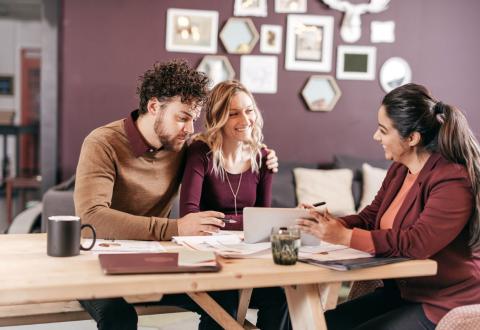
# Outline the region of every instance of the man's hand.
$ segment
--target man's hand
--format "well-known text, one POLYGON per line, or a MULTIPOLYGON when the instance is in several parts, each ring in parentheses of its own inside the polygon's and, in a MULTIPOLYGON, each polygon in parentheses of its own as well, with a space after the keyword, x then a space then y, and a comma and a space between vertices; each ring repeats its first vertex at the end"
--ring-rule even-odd
POLYGON ((272 149, 270 149, 266 148, 267 154, 267 159, 266 164, 267 168, 271 170, 273 173, 277 173, 278 171, 279 164, 278 163, 278 159, 276 155, 276 152, 272 149))
POLYGON ((212 211, 203 211, 205 212, 190 213, 181 218, 177 219, 178 232, 179 236, 198 236, 209 235, 213 232, 218 232, 221 227, 222 229, 225 225, 223 221, 217 218, 224 218, 224 214, 220 212, 212 211))

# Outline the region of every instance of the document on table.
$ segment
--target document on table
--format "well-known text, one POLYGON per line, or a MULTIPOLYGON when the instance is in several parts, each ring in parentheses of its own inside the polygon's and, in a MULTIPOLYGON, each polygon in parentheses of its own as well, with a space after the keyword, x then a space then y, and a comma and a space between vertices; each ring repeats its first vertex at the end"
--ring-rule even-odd
POLYGON ((242 241, 242 232, 226 232, 228 233, 205 236, 176 236, 172 238, 172 241, 180 245, 188 247, 194 250, 207 251, 213 251, 226 258, 271 258, 270 249, 270 242, 266 242, 253 244, 247 244, 242 241))
POLYGON ((309 259, 321 261, 338 260, 361 258, 372 257, 369 253, 347 247, 348 246, 330 244, 325 242, 321 242, 321 244, 317 246, 301 246, 299 253, 299 259, 309 259))
POLYGON ((242 242, 242 238, 243 232, 236 233, 232 232, 225 232, 219 231, 221 232, 214 235, 196 236, 173 236, 172 241, 180 245, 191 244, 216 243, 220 242, 227 244, 237 244, 242 242))
MULTIPOLYGON (((164 252, 167 250, 157 241, 149 241, 127 240, 113 240, 97 239, 95 245, 91 251, 96 254, 119 253, 153 253, 164 252)), ((91 245, 93 239, 83 239, 81 244, 87 247, 91 245)))

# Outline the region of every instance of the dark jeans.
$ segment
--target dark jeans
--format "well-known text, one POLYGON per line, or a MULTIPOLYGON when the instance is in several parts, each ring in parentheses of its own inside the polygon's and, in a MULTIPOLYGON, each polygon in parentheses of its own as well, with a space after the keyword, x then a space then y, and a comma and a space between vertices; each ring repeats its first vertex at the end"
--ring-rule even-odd
POLYGON ((249 307, 251 308, 258 309, 257 320, 257 327, 263 330, 288 330, 292 328, 288 312, 288 308, 284 291, 282 288, 276 287, 270 288, 257 288, 253 290, 249 307))
MULTIPOLYGON (((127 303, 123 298, 110 298, 108 299, 100 299, 84 301, 79 301, 83 307, 97 323, 98 330, 137 330, 138 317, 132 304, 127 303)), ((223 329, 186 294, 173 294, 171 295, 166 295, 158 302, 148 304, 180 307, 197 313, 201 315, 199 330, 223 329)), ((233 290, 231 291, 223 291, 209 292, 209 295, 227 311, 232 317, 236 317, 238 302, 238 291, 233 290)))
POLYGON ((349 330, 353 329, 358 330, 374 330, 378 329, 393 330, 426 330, 435 329, 435 324, 428 320, 420 303, 409 302, 402 299, 394 281, 384 281, 385 287, 376 289, 374 292, 339 305, 336 309, 328 311, 325 314, 328 330, 338 330, 342 329, 349 330))

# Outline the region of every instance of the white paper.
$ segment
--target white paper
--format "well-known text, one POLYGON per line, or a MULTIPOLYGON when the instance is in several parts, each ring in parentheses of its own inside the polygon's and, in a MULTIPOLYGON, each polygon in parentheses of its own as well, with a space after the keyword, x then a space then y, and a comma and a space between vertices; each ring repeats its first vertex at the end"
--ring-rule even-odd
MULTIPOLYGON (((103 253, 101 254, 110 253, 153 253, 164 252, 167 250, 157 241, 149 241, 127 240, 111 240, 97 239, 95 245, 91 251, 96 254, 103 253)), ((92 239, 82 239, 82 245, 86 247, 91 246, 92 239)))
POLYGON ((219 233, 215 233, 211 235, 201 236, 173 236, 172 241, 180 245, 187 245, 207 243, 214 242, 212 243, 219 242, 229 244, 236 244, 242 242, 242 236, 243 232, 239 232, 239 234, 234 233, 230 232, 224 232, 220 231, 219 233))
POLYGON ((369 253, 354 249, 341 245, 335 245, 322 242, 323 243, 314 250, 312 246, 309 252, 302 247, 299 253, 299 258, 304 260, 304 258, 317 260, 321 261, 336 260, 352 259, 361 258, 372 257, 373 255, 369 253), (323 249, 321 248, 323 244, 323 249))

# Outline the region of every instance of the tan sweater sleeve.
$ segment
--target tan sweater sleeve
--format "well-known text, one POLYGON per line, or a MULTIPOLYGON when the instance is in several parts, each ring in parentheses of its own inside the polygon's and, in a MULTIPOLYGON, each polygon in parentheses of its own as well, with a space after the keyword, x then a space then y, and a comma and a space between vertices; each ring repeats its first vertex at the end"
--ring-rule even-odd
POLYGON ((94 225, 98 238, 146 240, 170 240, 172 236, 178 235, 176 220, 164 218, 133 215, 110 208, 114 184, 116 179, 115 162, 115 153, 110 147, 92 137, 87 137, 83 143, 77 168, 74 198, 76 214, 81 217, 82 223, 94 225))

